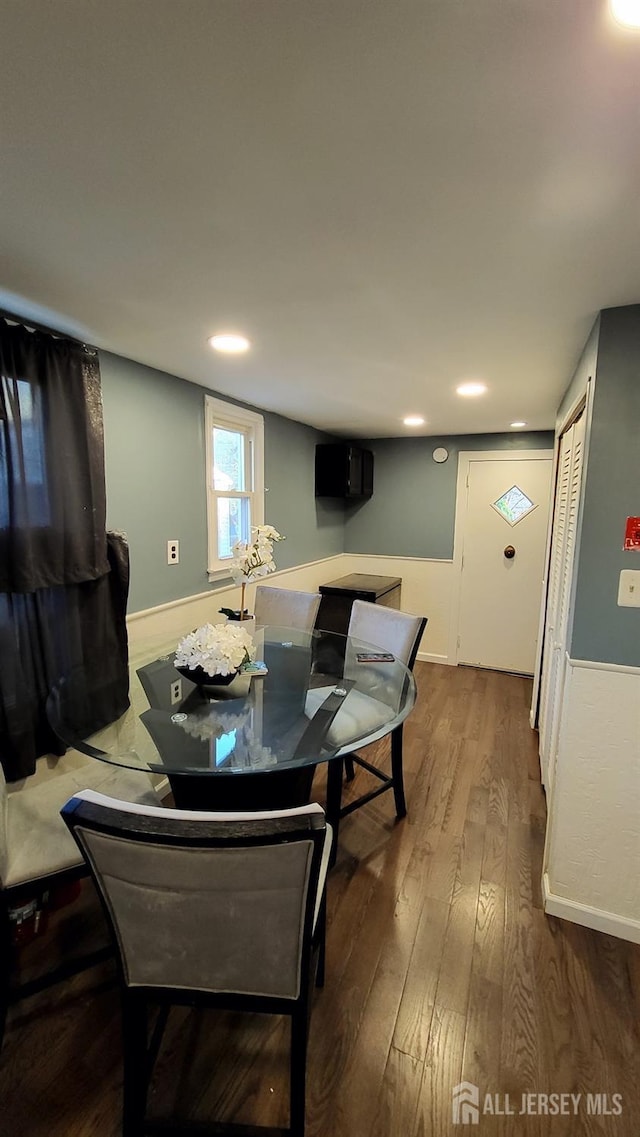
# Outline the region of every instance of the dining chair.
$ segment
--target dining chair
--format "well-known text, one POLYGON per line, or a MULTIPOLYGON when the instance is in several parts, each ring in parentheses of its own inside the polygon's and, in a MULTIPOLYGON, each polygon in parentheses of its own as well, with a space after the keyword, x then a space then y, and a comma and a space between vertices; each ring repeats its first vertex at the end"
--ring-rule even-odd
MULTIPOLYGON (((175 1004, 290 1016, 291 1025, 289 1109, 291 1137, 304 1136, 306 1059, 311 981, 321 986, 324 980, 325 886, 332 833, 318 804, 280 811, 243 814, 140 807, 119 802, 89 790, 72 797, 61 813, 87 862, 103 904, 118 956, 123 1018, 123 1137, 137 1137, 155 1126, 189 1127, 184 1119, 145 1121, 149 1086, 171 1005, 175 1004), (149 1042, 147 1022, 152 1005, 159 1009, 149 1042)), ((212 1126, 210 1132, 249 1132, 246 1126, 212 1126)))
MULTIPOLYGON (((358 675, 358 689, 353 689, 344 705, 344 713, 364 724, 372 712, 373 703, 386 703, 391 713, 400 692, 396 690, 385 691, 385 662, 366 664, 371 680, 371 694, 366 693, 366 673, 361 672, 364 664, 357 662, 358 642, 372 645, 391 653, 413 671, 419 644, 427 622, 426 618, 356 599, 352 607, 348 630, 348 640, 344 676, 358 675)), ((403 762, 403 723, 391 730, 390 739, 391 774, 369 762, 358 753, 346 751, 328 762, 326 815, 333 829, 332 864, 335 859, 340 820, 386 792, 393 790, 397 819, 406 816, 403 762), (342 805, 342 784, 345 771, 348 781, 353 780, 356 764, 382 783, 375 788, 342 805)), ((336 716, 331 731, 332 742, 339 744, 340 718, 336 716)))
POLYGON ((9 1005, 47 988, 111 956, 112 948, 107 946, 66 959, 36 978, 14 982, 19 962, 19 951, 16 945, 15 914, 34 901, 37 910, 42 910, 55 890, 89 875, 86 864, 60 816, 61 806, 76 792, 94 786, 113 796, 141 804, 160 804, 160 799, 154 789, 149 775, 142 772, 109 768, 97 760, 40 781, 33 776, 9 790, 0 766, 0 1049, 9 1005))
POLYGON ((321 598, 320 594, 259 585, 256 587, 254 609, 256 625, 273 625, 291 627, 310 632, 314 626, 321 598))

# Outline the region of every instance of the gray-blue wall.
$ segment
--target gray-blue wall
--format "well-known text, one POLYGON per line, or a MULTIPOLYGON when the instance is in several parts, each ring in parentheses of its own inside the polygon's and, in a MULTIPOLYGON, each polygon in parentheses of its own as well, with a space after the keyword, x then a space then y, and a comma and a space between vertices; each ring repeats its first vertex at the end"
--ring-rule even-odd
POLYGON ((591 428, 583 496, 582 524, 577 564, 574 615, 570 655, 581 659, 640 667, 640 609, 617 606, 620 569, 640 569, 640 553, 622 551, 626 516, 640 516, 640 444, 638 440, 640 425, 640 305, 605 310, 601 313, 591 428))
MULTIPOLYGON (((131 557, 130 613, 208 590, 206 509, 204 439, 204 399, 205 389, 175 377, 112 354, 100 352, 104 412, 108 526, 128 533, 131 557), (166 540, 180 540, 180 564, 171 566, 166 563, 166 540)), ((288 538, 275 551, 279 569, 343 552, 343 508, 335 502, 316 501, 314 494, 314 459, 316 443, 330 437, 304 425, 261 410, 265 420, 265 518, 288 538)))
MULTIPOLYGON (((130 613, 208 590, 206 511, 204 464, 204 389, 173 376, 108 353, 101 353, 108 513, 108 526, 126 531, 131 549, 130 613), (166 564, 166 540, 180 540, 180 564, 172 566, 166 564)), ((550 448, 553 438, 549 432, 426 438, 377 439, 367 444, 375 453, 374 496, 367 502, 347 505, 332 499, 314 498, 314 446, 330 436, 280 416, 265 411, 265 518, 287 536, 275 552, 279 569, 334 555, 343 551, 440 558, 452 557, 458 451, 467 450, 550 448), (451 457, 440 466, 430 456, 437 445, 447 446, 451 457)))
POLYGON ((345 529, 345 552, 381 554, 444 559, 453 557, 453 549, 458 455, 459 451, 549 449, 553 448, 553 432, 516 433, 443 437, 379 439, 364 443, 374 451, 374 495, 368 501, 347 506, 345 529), (446 463, 436 464, 431 455, 438 445, 450 450, 446 463))

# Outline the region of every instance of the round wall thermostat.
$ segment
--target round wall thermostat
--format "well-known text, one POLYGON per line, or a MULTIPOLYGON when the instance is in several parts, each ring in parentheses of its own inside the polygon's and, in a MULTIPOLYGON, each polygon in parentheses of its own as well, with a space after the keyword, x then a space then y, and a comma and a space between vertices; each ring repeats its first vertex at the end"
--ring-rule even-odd
POLYGON ((443 447, 438 447, 434 449, 432 456, 433 460, 437 463, 443 463, 448 459, 449 453, 447 449, 443 447))

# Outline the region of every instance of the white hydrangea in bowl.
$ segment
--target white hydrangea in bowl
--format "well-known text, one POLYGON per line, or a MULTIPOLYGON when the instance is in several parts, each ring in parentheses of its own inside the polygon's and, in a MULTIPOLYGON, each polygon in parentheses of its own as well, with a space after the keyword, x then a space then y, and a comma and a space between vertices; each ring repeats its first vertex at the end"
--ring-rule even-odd
MULTIPOLYGON (((225 708, 228 704, 208 701, 200 706, 193 712, 189 713, 178 723, 184 731, 196 740, 209 742, 231 732, 240 730, 246 723, 250 713, 247 707, 239 711, 230 712, 225 709, 219 711, 220 707, 225 708)), ((238 700, 232 700, 231 705, 237 706, 238 700)))
POLYGON ((176 648, 174 663, 175 668, 188 679, 199 685, 217 685, 230 683, 244 663, 255 659, 256 649, 251 636, 240 623, 226 623, 214 624, 208 623, 191 632, 180 640, 176 648))

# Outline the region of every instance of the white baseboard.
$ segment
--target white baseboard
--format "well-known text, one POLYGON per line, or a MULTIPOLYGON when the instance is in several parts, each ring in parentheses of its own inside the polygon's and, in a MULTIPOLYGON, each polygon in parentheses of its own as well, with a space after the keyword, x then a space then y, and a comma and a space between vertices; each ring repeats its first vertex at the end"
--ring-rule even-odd
POLYGON ((545 913, 634 943, 640 943, 640 920, 622 917, 612 913, 579 903, 553 893, 549 884, 548 873, 543 873, 543 896, 545 913))
POLYGON ((416 658, 420 661, 440 664, 449 665, 451 662, 448 656, 443 654, 437 654, 419 651, 416 658))

